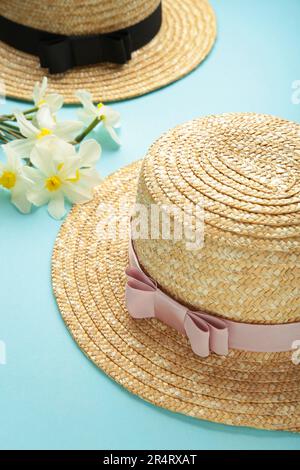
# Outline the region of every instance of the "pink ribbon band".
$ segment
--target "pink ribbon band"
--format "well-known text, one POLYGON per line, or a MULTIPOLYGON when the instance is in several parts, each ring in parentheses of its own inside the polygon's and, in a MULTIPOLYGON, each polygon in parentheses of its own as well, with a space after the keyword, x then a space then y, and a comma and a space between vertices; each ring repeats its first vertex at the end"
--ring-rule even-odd
POLYGON ((300 322, 273 325, 241 323, 217 317, 210 314, 198 311, 192 311, 169 296, 159 289, 154 281, 145 274, 140 266, 131 242, 129 248, 129 258, 130 264, 126 271, 127 278, 126 293, 126 305, 131 316, 136 319, 155 318, 172 327, 188 337, 194 353, 202 357, 206 357, 212 352, 221 355, 227 355, 230 348, 255 352, 279 352, 291 350, 293 341, 300 340, 300 322))

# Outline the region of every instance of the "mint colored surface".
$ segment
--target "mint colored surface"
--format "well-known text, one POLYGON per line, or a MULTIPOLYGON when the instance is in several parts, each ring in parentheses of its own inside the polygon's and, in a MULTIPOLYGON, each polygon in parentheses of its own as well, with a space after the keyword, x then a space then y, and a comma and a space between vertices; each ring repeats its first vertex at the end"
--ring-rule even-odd
MULTIPOLYGON (((5 341, 7 350, 7 365, 0 365, 0 449, 261 449, 300 449, 300 436, 290 433, 261 431, 214 424, 171 413, 148 404, 119 387, 87 359, 70 336, 61 318, 51 291, 50 270, 51 251, 61 223, 49 218, 44 208, 35 211, 29 216, 20 215, 1 192, 0 202, 0 340, 5 341)), ((123 145, 118 151, 108 140, 103 146, 103 156, 98 167, 104 176, 143 156, 154 139, 174 125, 196 117, 214 113, 248 111, 274 114, 300 122, 300 107, 291 103, 292 82, 300 78, 300 35, 299 30, 300 0, 212 0, 218 19, 218 39, 212 53, 196 71, 175 84, 143 97, 113 105, 121 112, 123 125, 121 133, 123 145)), ((0 108, 4 113, 24 104, 8 101, 0 108)), ((65 116, 74 114, 74 108, 67 108, 65 116)))

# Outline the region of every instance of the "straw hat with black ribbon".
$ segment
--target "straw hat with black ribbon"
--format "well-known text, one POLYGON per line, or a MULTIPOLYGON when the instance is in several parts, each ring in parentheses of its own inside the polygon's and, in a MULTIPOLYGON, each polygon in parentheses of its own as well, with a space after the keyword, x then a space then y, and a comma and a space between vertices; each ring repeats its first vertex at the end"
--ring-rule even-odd
MULTIPOLYGON (((172 129, 152 145, 143 161, 134 163, 110 176, 97 188, 93 202, 74 207, 62 227, 54 247, 52 271, 54 291, 62 316, 81 349, 96 365, 128 390, 155 405, 199 418, 227 424, 295 431, 300 431, 300 367, 293 359, 293 348, 300 339, 300 125, 272 116, 246 113, 210 116, 192 121, 172 129), (177 207, 181 212, 191 208, 191 224, 195 226, 197 214, 193 209, 200 204, 204 211, 204 240, 195 248, 188 247, 185 239, 159 236, 133 237, 134 219, 131 206, 136 200, 148 215, 154 207, 177 207), (110 233, 113 218, 117 231, 110 233), (131 217, 131 230, 126 229, 131 217)), ((178 216, 175 211, 171 217, 171 227, 178 216)))
POLYGON ((1 57, 0 78, 5 83, 6 95, 31 101, 33 85, 48 73, 51 90, 64 94, 67 103, 75 103, 74 90, 84 88, 91 92, 95 101, 114 101, 141 95, 166 85, 182 77, 199 65, 212 48, 216 35, 216 24, 214 12, 207 0, 67 0, 0 0, 0 53, 1 57))

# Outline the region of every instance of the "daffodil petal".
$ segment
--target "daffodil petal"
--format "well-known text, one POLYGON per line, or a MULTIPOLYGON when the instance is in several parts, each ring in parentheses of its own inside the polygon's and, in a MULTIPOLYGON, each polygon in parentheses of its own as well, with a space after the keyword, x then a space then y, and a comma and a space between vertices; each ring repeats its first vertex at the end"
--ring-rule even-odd
POLYGON ((40 98, 44 98, 45 95, 47 90, 48 84, 48 78, 45 76, 44 76, 41 83, 40 88, 40 98))
POLYGON ((105 119, 108 126, 111 126, 116 128, 120 127, 120 122, 121 116, 120 118, 120 113, 111 108, 112 107, 105 106, 105 112, 104 114, 106 119, 105 119))
POLYGON ((23 114, 24 113, 17 112, 15 115, 21 134, 25 137, 29 138, 33 138, 39 133, 39 129, 38 129, 28 120, 26 118, 23 114))
POLYGON ((92 114, 85 109, 86 108, 80 108, 77 112, 78 119, 86 125, 88 125, 97 117, 99 116, 92 114))
POLYGON ((46 176, 50 176, 56 173, 57 169, 55 161, 51 152, 51 147, 52 139, 50 138, 48 139, 44 139, 36 144, 31 153, 30 159, 33 164, 37 168, 46 176))
POLYGON ((85 169, 81 169, 80 172, 81 176, 80 181, 81 184, 86 186, 87 187, 93 187, 93 188, 97 186, 102 182, 102 178, 98 172, 95 168, 87 168, 85 169))
POLYGON ((21 160, 17 153, 13 148, 13 147, 8 144, 6 144, 2 146, 2 150, 3 150, 6 157, 7 161, 6 167, 13 171, 18 170, 21 166, 21 160))
POLYGON ((25 165, 22 169, 22 173, 23 173, 27 180, 34 184, 34 188, 38 188, 38 187, 42 188, 44 185, 44 177, 42 173, 37 169, 36 168, 25 165))
POLYGON ((104 126, 107 131, 112 139, 119 145, 121 144, 121 142, 116 132, 113 128, 113 127, 105 125, 106 126, 104 126))
POLYGON ((48 203, 50 199, 50 194, 47 190, 41 189, 37 190, 36 188, 33 190, 29 190, 27 193, 27 197, 30 202, 36 206, 40 207, 48 203))
POLYGON ((41 101, 44 97, 46 93, 47 89, 48 82, 47 77, 44 77, 42 81, 43 82, 36 82, 34 86, 33 93, 33 100, 35 105, 38 106, 41 101))
POLYGON ((66 213, 66 211, 64 201, 64 196, 62 192, 58 192, 52 196, 49 202, 48 207, 48 211, 50 215, 54 218, 59 220, 59 219, 63 218, 66 213))
POLYGON ((78 154, 80 159, 81 165, 81 166, 88 167, 95 166, 101 155, 101 147, 98 142, 92 139, 83 142, 80 147, 79 150, 78 154))
POLYGON ((60 163, 69 158, 73 159, 76 155, 76 151, 73 145, 53 135, 43 139, 40 143, 35 144, 40 147, 45 159, 53 159, 56 163, 60 163))
POLYGON ((76 178, 76 174, 78 170, 80 167, 80 160, 77 155, 76 152, 73 157, 69 158, 65 158, 61 167, 58 172, 59 176, 63 181, 67 181, 67 182, 71 179, 76 178))
POLYGON ((83 203, 88 201, 92 199, 93 195, 93 188, 84 186, 80 183, 68 183, 70 184, 64 186, 63 190, 65 195, 71 203, 83 203))
POLYGON ((20 183, 16 188, 11 191, 11 202, 17 207, 19 211, 25 214, 29 213, 31 209, 31 203, 28 199, 26 193, 26 186, 24 183, 20 183))
POLYGON ((51 112, 54 113, 58 112, 61 108, 63 105, 64 99, 61 95, 53 93, 46 96, 45 100, 47 105, 49 106, 51 112))
POLYGON ((69 183, 64 186, 64 192, 66 196, 71 202, 76 203, 81 203, 89 201, 93 197, 93 193, 94 187, 98 185, 102 181, 96 169, 91 168, 80 170, 80 177, 76 183, 69 183))
POLYGON ((40 101, 40 86, 39 82, 36 82, 34 86, 33 93, 33 99, 35 106, 38 106, 38 104, 40 101))
POLYGON ((9 150, 13 150, 18 156, 23 157, 28 157, 28 159, 33 148, 35 143, 35 139, 29 139, 31 138, 27 139, 17 139, 6 144, 6 146, 9 150))
POLYGON ((75 95, 79 100, 83 106, 92 116, 96 117, 98 114, 98 110, 94 104, 93 103, 92 94, 85 90, 78 90, 75 94, 75 95))
POLYGON ((83 123, 79 121, 63 121, 65 122, 58 123, 55 128, 55 135, 60 138, 67 141, 72 141, 78 134, 82 129, 83 127, 83 123))
POLYGON ((37 121, 40 129, 46 129, 50 131, 53 131, 56 125, 55 121, 48 106, 45 105, 40 108, 37 113, 36 116, 37 121))

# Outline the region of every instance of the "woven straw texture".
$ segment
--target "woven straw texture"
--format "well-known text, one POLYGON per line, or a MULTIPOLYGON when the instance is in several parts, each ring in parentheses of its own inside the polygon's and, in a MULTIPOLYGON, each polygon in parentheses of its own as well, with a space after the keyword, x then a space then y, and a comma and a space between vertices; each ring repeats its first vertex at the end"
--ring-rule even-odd
MULTIPOLYGON (((290 291, 291 275, 286 283, 284 268, 288 271, 299 262, 299 238, 292 236, 297 220, 296 204, 299 179, 296 153, 298 125, 268 116, 249 114, 213 116, 188 123, 169 132, 152 146, 143 164, 139 162, 124 168, 105 180, 97 189, 93 201, 84 205, 74 207, 62 227, 54 248, 52 270, 54 292, 62 315, 73 336, 86 355, 111 377, 130 391, 155 405, 199 418, 228 424, 295 431, 300 431, 300 368, 291 362, 291 352, 277 353, 257 353, 233 350, 225 357, 212 354, 206 359, 194 355, 185 337, 156 319, 134 321, 127 312, 124 301, 125 277, 124 271, 128 263, 128 235, 111 239, 99 238, 98 224, 111 223, 112 208, 119 214, 116 218, 117 229, 129 223, 130 205, 135 202, 138 188, 138 199, 148 198, 150 193, 159 204, 172 196, 179 205, 192 187, 203 194, 206 187, 214 204, 210 206, 205 230, 208 232, 203 251, 212 251, 210 244, 220 242, 217 256, 209 261, 220 269, 214 273, 217 280, 224 277, 224 269, 228 271, 227 258, 231 260, 232 281, 239 285, 240 278, 235 276, 242 258, 254 255, 261 263, 260 252, 270 260, 273 252, 273 279, 290 308, 294 309, 293 295, 287 296, 283 293, 282 284, 290 291), (280 167, 287 170, 279 173, 278 193, 274 194, 270 180, 274 164, 277 169, 276 154, 280 167), (289 214, 286 237, 274 235, 276 221, 283 221, 285 212, 289 214), (250 229, 252 222, 242 223, 243 232, 238 231, 242 214, 256 214, 255 237, 250 229), (127 197, 128 207, 119 213, 125 193, 127 197), (222 268, 219 258, 222 248, 226 267, 222 268), (214 226, 209 221, 209 215, 213 214, 211 207, 215 207, 214 226), (160 148, 164 164, 159 164, 158 148, 160 148), (223 194, 223 199, 219 201, 211 195, 223 194), (217 143, 223 147, 223 162, 217 143), (253 165, 247 168, 246 159, 252 160, 253 165), (181 145, 180 163, 176 153, 181 145), (262 211, 249 211, 258 205, 262 211), (288 166, 291 170, 291 176, 286 175, 288 166), (180 175, 180 164, 185 170, 180 175), (203 186, 201 178, 207 178, 203 186), (163 178, 159 183, 158 173, 163 178), (171 181, 178 183, 170 187, 171 181), (287 212, 288 199, 291 203, 287 212), (232 198, 226 199, 227 192, 232 198)), ((249 270, 249 282, 255 290, 247 290, 249 299, 260 295, 260 284, 268 278, 270 272, 267 261, 264 276, 258 268, 256 284, 253 280, 253 267, 249 264, 241 270, 249 270)), ((143 264, 158 266, 157 252, 145 245, 145 252, 136 241, 139 258, 143 258, 143 264), (151 263, 147 263, 145 254, 151 257, 151 263)), ((266 291, 266 315, 271 315, 273 300, 280 301, 277 291, 266 291)), ((180 265, 168 270, 173 286, 183 280, 176 277, 186 260, 180 255, 180 265)), ((199 279, 210 279, 199 265, 198 275, 189 279, 190 292, 194 290, 199 279)), ((171 258, 178 255, 176 251, 158 255, 168 257, 166 264, 170 266, 171 258)), ((236 298, 232 288, 222 296, 236 298)), ((244 322, 249 316, 248 307, 242 310, 244 322)), ((248 301, 241 291, 240 304, 248 301)), ((234 318, 225 309, 221 314, 234 318)), ((258 312, 254 310, 252 319, 259 317, 258 312)), ((193 263, 200 263, 196 255, 193 263)), ((159 278, 160 272, 155 268, 155 273, 159 278)), ((193 191, 192 200, 198 199, 193 191)), ((274 320, 279 319, 279 310, 274 320)))
POLYGON ((167 292, 176 299, 197 309, 204 309, 226 318, 251 323, 286 323, 300 320, 300 128, 298 124, 265 115, 249 114, 225 114, 192 121, 176 128, 162 136, 150 149, 144 162, 138 189, 138 202, 147 206, 150 210, 151 204, 176 206, 183 209, 192 206, 191 212, 195 214, 195 204, 203 205, 205 217, 203 250, 191 250, 187 248, 185 239, 179 241, 156 239, 141 239, 135 241, 135 247, 139 260, 146 271, 167 292))
MULTIPOLYGON (((166 85, 184 76, 200 64, 210 51, 216 38, 216 22, 214 13, 207 0, 163 0, 163 22, 160 32, 149 44, 134 53, 131 61, 127 65, 102 64, 76 68, 62 75, 48 76, 51 89, 63 94, 67 103, 77 103, 74 94, 76 89, 85 88, 92 93, 95 101, 115 101, 141 95, 166 85)), ((0 0, 0 13, 12 20, 54 32, 68 34, 88 34, 116 30, 136 23, 149 15, 158 6, 158 0, 113 0, 88 0, 84 2, 77 0, 69 1, 67 6, 64 0, 47 1, 27 0, 23 2, 6 0, 0 0)), ((36 81, 40 81, 47 71, 40 68, 38 59, 32 56, 16 50, 0 42, 1 63, 0 68, 0 79, 5 83, 7 96, 31 100, 33 86, 36 81)))
MULTIPOLYGON (((152 404, 177 412, 203 419, 234 425, 241 425, 259 428, 300 431, 300 367, 291 363, 291 353, 254 353, 231 350, 227 357, 212 355, 204 360, 192 353, 187 339, 156 319, 136 321, 129 316, 124 303, 125 276, 124 271, 128 263, 128 239, 99 240, 96 229, 98 222, 110 217, 112 205, 117 211, 120 199, 127 193, 129 203, 134 203, 136 196, 136 186, 141 163, 136 163, 119 171, 104 181, 97 190, 93 201, 82 206, 76 206, 66 220, 57 239, 53 254, 52 276, 54 291, 61 313, 70 331, 82 350, 99 368, 124 387, 152 404)), ((124 212, 123 216, 129 223, 129 214, 124 212)))
POLYGON ((1 0, 0 9, 0 14, 13 21, 38 29, 44 30, 49 32, 69 35, 76 34, 83 34, 104 33, 124 28, 136 23, 148 16, 158 7, 160 0, 77 0, 22 0, 1 0))

